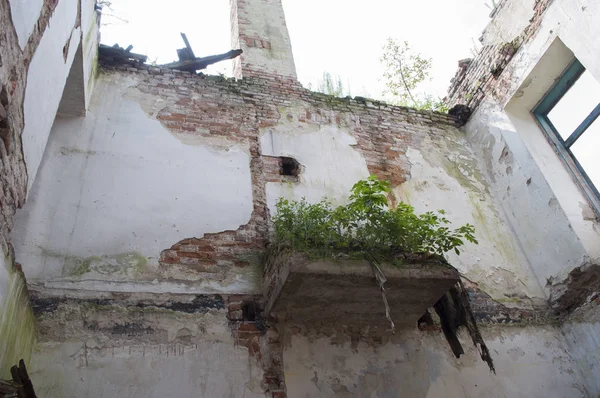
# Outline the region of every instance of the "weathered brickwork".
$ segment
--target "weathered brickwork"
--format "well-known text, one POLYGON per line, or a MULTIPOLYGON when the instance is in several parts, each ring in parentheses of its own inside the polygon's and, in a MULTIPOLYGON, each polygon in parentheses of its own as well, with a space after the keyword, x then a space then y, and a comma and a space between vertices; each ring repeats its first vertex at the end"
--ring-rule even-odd
MULTIPOLYGON (((297 176, 283 174, 283 157, 262 155, 259 143, 261 132, 291 122, 309 126, 334 125, 352 133, 357 141, 356 148, 362 153, 370 173, 391 181, 393 185, 399 185, 410 178, 410 164, 406 156, 407 147, 421 147, 423 140, 442 138, 449 129, 455 129, 455 121, 451 116, 429 112, 421 112, 361 98, 347 99, 334 98, 306 90, 293 78, 264 73, 259 77, 245 78, 241 80, 227 79, 164 70, 143 65, 124 65, 101 59, 105 73, 121 73, 134 76, 138 82, 136 88, 144 93, 169 99, 168 104, 156 114, 156 118, 168 129, 179 136, 190 135, 203 138, 208 145, 223 139, 249 149, 253 202, 253 209, 249 222, 236 230, 207 234, 201 237, 191 237, 175 243, 160 254, 160 267, 167 275, 169 268, 188 269, 192 272, 217 272, 223 268, 260 264, 269 239, 269 211, 266 201, 266 183, 271 182, 295 183, 297 176)), ((283 372, 281 343, 274 325, 267 326, 268 320, 243 318, 242 306, 253 299, 262 308, 263 304, 259 298, 248 296, 230 296, 227 300, 229 318, 237 343, 248 348, 250 354, 260 362, 265 372, 263 388, 274 397, 286 397, 283 372)))
MULTIPOLYGON (((490 45, 483 42, 483 47, 474 59, 463 60, 459 62, 459 69, 451 82, 445 102, 450 107, 459 104, 466 104, 473 110, 480 104, 483 99, 489 96, 503 102, 507 99, 513 78, 514 70, 510 62, 521 46, 529 42, 535 36, 542 21, 543 15, 551 0, 536 0, 534 6, 534 14, 526 28, 516 37, 512 41, 490 45)), ((498 7, 492 15, 494 18, 499 16, 504 10, 503 6, 505 2, 501 2, 498 7)))
POLYGON ((253 211, 249 222, 234 231, 226 231, 182 240, 162 252, 160 260, 161 268, 166 269, 175 265, 206 272, 225 266, 243 266, 258 262, 268 240, 269 212, 266 203, 266 183, 275 181, 294 182, 294 177, 281 175, 281 158, 261 155, 259 144, 261 129, 276 128, 278 124, 294 118, 290 113, 281 114, 288 108, 301 106, 304 110, 297 118, 299 123, 310 125, 334 124, 351 131, 357 139, 357 148, 362 152, 370 173, 391 181, 392 185, 400 185, 410 177, 410 165, 405 154, 408 147, 419 148, 425 137, 442 137, 448 129, 454 129, 455 120, 447 115, 398 107, 360 98, 352 99, 333 98, 306 90, 294 79, 266 74, 261 78, 247 78, 242 80, 224 79, 163 70, 145 66, 111 65, 105 62, 106 73, 136 74, 139 80, 138 89, 146 93, 176 100, 158 113, 156 117, 167 128, 177 134, 206 138, 207 143, 216 138, 221 137, 249 148, 253 198, 253 211))
POLYGON ((234 60, 234 75, 238 78, 242 77, 263 76, 267 74, 275 74, 296 79, 296 74, 291 47, 291 43, 287 29, 282 5, 280 0, 231 0, 232 47, 242 49, 244 53, 234 60))
POLYGON ((282 398, 286 397, 285 379, 283 369, 283 346, 276 326, 262 318, 262 297, 258 297, 246 295, 230 295, 228 299, 228 317, 236 343, 247 348, 250 355, 257 359, 264 371, 262 386, 263 390, 274 398, 282 398))

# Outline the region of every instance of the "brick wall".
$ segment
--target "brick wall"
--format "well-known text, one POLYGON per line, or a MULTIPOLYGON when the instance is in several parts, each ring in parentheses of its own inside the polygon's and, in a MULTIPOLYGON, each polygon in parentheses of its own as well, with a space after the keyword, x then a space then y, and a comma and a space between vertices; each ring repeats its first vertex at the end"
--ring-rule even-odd
MULTIPOLYGON (((455 120, 448 115, 393 106, 361 98, 353 99, 334 98, 305 90, 294 78, 261 72, 261 77, 246 78, 239 80, 205 76, 176 71, 168 71, 144 65, 114 63, 107 59, 100 59, 104 73, 120 73, 135 78, 137 90, 171 100, 155 117, 166 127, 179 136, 192 135, 210 140, 220 136, 249 150, 253 197, 253 209, 249 222, 238 229, 183 239, 161 252, 159 269, 166 272, 172 267, 207 272, 216 272, 222 267, 242 267, 260 263, 269 239, 269 211, 266 201, 266 182, 295 182, 298 177, 281 175, 282 161, 280 157, 262 155, 259 142, 262 129, 274 128, 294 117, 302 125, 336 124, 356 137, 358 149, 365 159, 369 172, 398 185, 410 178, 410 165, 405 154, 409 146, 419 148, 425 138, 443 139, 449 129, 455 129, 455 120), (287 112, 291 107, 303 109, 294 116, 287 112)), ((285 392, 278 334, 274 326, 266 327, 261 322, 244 320, 241 313, 241 304, 252 297, 229 297, 229 318, 238 342, 259 359, 265 372, 264 388, 275 397, 285 397, 285 392)))
MULTIPOLYGON (((510 89, 514 71, 510 61, 523 45, 531 41, 537 32, 542 20, 543 15, 551 0, 536 0, 534 4, 533 16, 526 27, 519 35, 509 42, 491 44, 483 42, 483 47, 474 59, 470 59, 459 61, 459 68, 451 82, 445 102, 450 107, 459 104, 468 105, 472 110, 476 109, 483 99, 487 97, 495 98, 501 102, 505 102, 510 89)), ((493 18, 500 18, 503 12, 512 12, 505 5, 510 0, 506 0, 501 2, 496 10, 492 14, 493 18)))
POLYGON ((234 59, 234 75, 238 78, 244 77, 259 76, 265 73, 278 75, 296 79, 296 71, 292 51, 291 42, 287 28, 281 0, 231 0, 231 12, 232 44, 233 48, 241 48, 243 52, 240 57, 234 59))
POLYGON ((297 119, 299 123, 308 125, 335 124, 352 132, 358 143, 357 147, 364 157, 370 173, 391 181, 393 185, 399 185, 409 178, 410 165, 405 154, 408 147, 419 148, 424 138, 442 139, 448 129, 454 129, 455 121, 448 115, 393 106, 384 103, 362 99, 341 99, 310 92, 288 77, 263 74, 263 78, 227 79, 163 70, 143 65, 112 64, 107 60, 101 60, 106 73, 123 73, 135 76, 138 82, 137 88, 143 92, 163 97, 174 98, 173 104, 162 109, 156 116, 163 125, 178 135, 190 135, 207 138, 207 142, 216 137, 222 137, 249 149, 253 196, 253 211, 249 222, 238 229, 184 239, 163 251, 160 258, 160 268, 166 271, 170 267, 187 268, 209 272, 228 266, 242 267, 258 263, 268 240, 269 211, 266 202, 266 183, 274 181, 295 182, 295 177, 281 175, 281 158, 262 155, 259 146, 260 130, 267 128, 275 128, 290 115, 281 115, 282 109, 300 105, 304 110, 297 119))

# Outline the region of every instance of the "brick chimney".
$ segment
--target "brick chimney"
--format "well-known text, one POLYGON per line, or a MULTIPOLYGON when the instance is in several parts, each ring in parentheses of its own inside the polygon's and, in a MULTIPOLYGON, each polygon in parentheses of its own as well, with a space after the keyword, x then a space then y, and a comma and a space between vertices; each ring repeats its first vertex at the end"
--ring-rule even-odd
POLYGON ((231 0, 232 48, 242 48, 243 54, 234 60, 234 74, 236 78, 259 76, 266 77, 270 75, 276 75, 286 78, 297 79, 290 39, 286 24, 281 0, 231 0))

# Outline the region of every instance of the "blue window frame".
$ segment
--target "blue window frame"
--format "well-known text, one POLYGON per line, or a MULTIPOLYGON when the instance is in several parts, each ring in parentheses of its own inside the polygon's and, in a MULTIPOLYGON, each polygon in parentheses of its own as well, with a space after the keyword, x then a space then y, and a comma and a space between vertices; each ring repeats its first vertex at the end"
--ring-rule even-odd
POLYGON ((579 61, 574 59, 553 86, 532 111, 533 115, 582 190, 596 212, 596 216, 600 215, 600 194, 597 188, 600 184, 600 119, 597 120, 600 115, 600 85, 589 73, 579 61))

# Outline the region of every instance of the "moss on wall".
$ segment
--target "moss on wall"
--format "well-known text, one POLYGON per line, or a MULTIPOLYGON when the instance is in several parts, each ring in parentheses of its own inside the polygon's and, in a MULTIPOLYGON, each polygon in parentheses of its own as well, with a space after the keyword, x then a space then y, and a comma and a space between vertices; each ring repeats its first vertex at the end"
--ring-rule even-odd
POLYGON ((70 256, 65 258, 65 264, 63 272, 68 276, 80 277, 87 273, 94 272, 102 274, 126 274, 129 276, 135 276, 145 271, 147 263, 147 258, 139 252, 126 252, 113 255, 82 257, 70 256))
POLYGON ((0 308, 0 379, 11 379, 10 372, 10 368, 18 363, 20 359, 24 359, 28 366, 33 347, 35 343, 35 321, 32 309, 30 303, 24 275, 18 271, 13 269, 9 271, 0 308))
POLYGON ((106 275, 126 275, 130 277, 135 277, 146 271, 147 259, 143 254, 135 251, 119 253, 117 254, 85 257, 75 256, 64 253, 59 253, 52 250, 41 248, 44 257, 61 259, 63 262, 63 276, 70 277, 80 277, 89 273, 94 273, 106 275))

